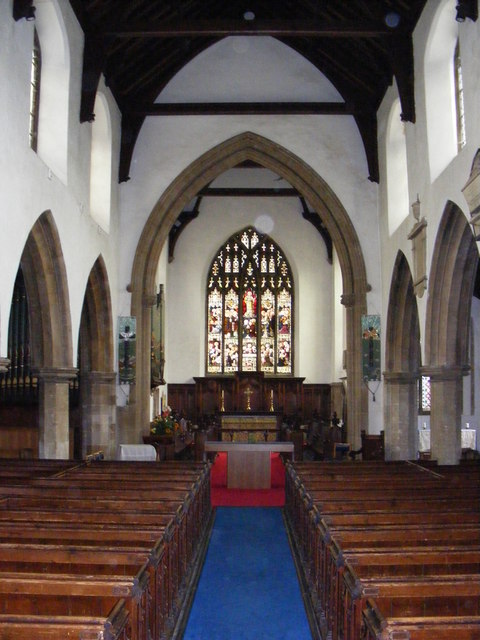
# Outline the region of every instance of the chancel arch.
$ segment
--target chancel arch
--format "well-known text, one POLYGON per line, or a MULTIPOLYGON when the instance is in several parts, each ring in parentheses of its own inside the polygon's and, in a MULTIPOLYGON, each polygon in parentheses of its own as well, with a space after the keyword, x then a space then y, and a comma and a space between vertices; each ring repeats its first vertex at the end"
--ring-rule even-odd
POLYGON ((83 458, 94 451, 103 450, 107 458, 113 458, 116 453, 114 449, 115 435, 112 431, 114 423, 115 374, 114 369, 113 323, 110 290, 107 271, 103 257, 99 256, 93 266, 88 278, 82 310, 79 334, 78 359, 81 403, 81 422, 78 426, 79 437, 76 441, 76 457, 83 458))
POLYGON ((29 234, 20 262, 24 278, 28 304, 31 339, 32 369, 38 378, 39 390, 39 458, 69 458, 69 405, 68 401, 69 383, 77 374, 72 365, 72 347, 71 320, 66 270, 58 232, 51 211, 46 211, 40 216, 29 234))
POLYGON ((457 464, 461 456, 461 425, 463 386, 463 377, 470 369, 469 356, 470 315, 478 261, 478 252, 471 229, 464 214, 456 204, 449 201, 446 206, 440 223, 433 253, 427 307, 425 353, 425 365, 421 372, 431 378, 431 442, 432 458, 437 459, 440 464, 457 464))
POLYGON ((360 430, 367 427, 367 396, 362 381, 360 353, 360 316, 366 312, 367 281, 364 260, 357 235, 345 209, 332 190, 318 174, 302 160, 274 142, 251 132, 245 132, 222 143, 203 154, 182 171, 164 192, 153 209, 142 232, 136 252, 129 289, 132 295, 131 312, 137 319, 137 376, 134 398, 130 409, 129 421, 146 430, 149 420, 149 392, 150 322, 149 305, 155 294, 155 275, 162 248, 167 240, 170 229, 182 211, 201 189, 223 172, 249 160, 274 172, 289 182, 305 199, 318 214, 331 237, 337 252, 342 275, 343 288, 342 303, 346 308, 346 330, 348 387, 347 392, 349 423, 348 437, 355 446, 360 446, 360 430))
POLYGON ((421 363, 420 334, 417 303, 414 293, 413 280, 408 262, 404 254, 399 252, 396 259, 392 276, 388 307, 386 337, 386 369, 384 373, 385 389, 385 451, 386 459, 399 460, 414 459, 416 452, 416 437, 418 409, 417 405, 419 372, 421 363))

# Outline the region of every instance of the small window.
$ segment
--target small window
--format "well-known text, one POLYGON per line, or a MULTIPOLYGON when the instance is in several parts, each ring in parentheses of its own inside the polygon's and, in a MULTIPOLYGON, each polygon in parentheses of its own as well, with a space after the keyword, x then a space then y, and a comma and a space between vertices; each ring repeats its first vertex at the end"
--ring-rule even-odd
POLYGON ((34 42, 32 51, 31 70, 30 103, 29 139, 29 143, 32 150, 37 151, 38 135, 39 110, 40 94, 41 60, 41 52, 39 38, 36 30, 34 30, 34 42))
POLYGON ((431 381, 430 376, 421 376, 419 383, 419 409, 420 413, 425 414, 430 413, 431 409, 431 381))
POLYGON ((461 57, 459 43, 457 39, 454 56, 454 66, 455 88, 456 109, 457 129, 457 144, 459 152, 466 145, 465 115, 463 83, 461 57))

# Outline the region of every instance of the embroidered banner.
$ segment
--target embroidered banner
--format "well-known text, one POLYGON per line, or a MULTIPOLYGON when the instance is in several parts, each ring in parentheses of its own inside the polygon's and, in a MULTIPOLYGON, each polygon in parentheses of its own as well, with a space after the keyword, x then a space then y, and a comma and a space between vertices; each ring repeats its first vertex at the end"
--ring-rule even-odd
POLYGON ((380 315, 363 315, 361 320, 362 324, 362 375, 364 381, 375 380, 381 381, 381 354, 380 331, 380 315))
POLYGON ((136 318, 131 316, 123 316, 118 319, 119 323, 118 344, 118 360, 119 384, 134 384, 136 375, 136 318))
POLYGON ((164 294, 163 296, 164 286, 160 284, 156 303, 151 308, 151 387, 152 389, 165 384, 164 375, 164 366, 165 362, 164 353, 164 294))

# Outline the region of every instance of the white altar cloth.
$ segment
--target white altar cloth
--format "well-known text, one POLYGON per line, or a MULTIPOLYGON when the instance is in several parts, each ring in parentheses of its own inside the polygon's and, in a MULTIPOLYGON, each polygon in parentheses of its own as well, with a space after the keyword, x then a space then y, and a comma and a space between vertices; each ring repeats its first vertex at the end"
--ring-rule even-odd
POLYGON ((137 444, 119 444, 119 460, 126 460, 147 461, 151 460, 155 461, 157 456, 155 448, 151 445, 137 444))
MULTIPOLYGON (((461 429, 461 445, 462 449, 476 449, 476 429, 461 429)), ((422 452, 430 451, 430 443, 431 429, 419 429, 419 451, 422 452)))

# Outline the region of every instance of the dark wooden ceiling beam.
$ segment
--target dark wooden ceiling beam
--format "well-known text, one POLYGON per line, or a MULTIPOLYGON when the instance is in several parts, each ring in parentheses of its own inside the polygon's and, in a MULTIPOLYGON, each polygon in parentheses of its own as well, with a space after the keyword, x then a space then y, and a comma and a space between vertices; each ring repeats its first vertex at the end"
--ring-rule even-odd
POLYGON ((255 36, 264 35, 276 37, 286 37, 290 36, 316 38, 368 38, 390 36, 403 28, 392 29, 380 22, 339 22, 335 24, 310 20, 243 21, 233 20, 222 20, 172 21, 158 23, 119 24, 103 27, 103 36, 122 38, 166 38, 211 36, 222 37, 233 35, 248 35, 255 36))
POLYGON ((105 50, 103 44, 103 40, 90 33, 85 37, 82 74, 82 86, 80 110, 80 122, 92 122, 95 116, 94 111, 95 100, 99 81, 106 62, 105 50))
POLYGON ((370 181, 378 183, 379 179, 378 143, 378 130, 377 117, 375 112, 371 112, 370 114, 360 113, 354 116, 363 141, 364 145, 369 173, 368 177, 370 181))
POLYGON ((293 188, 272 188, 228 187, 206 187, 198 193, 199 196, 206 197, 299 197, 299 192, 293 188))
POLYGON ((397 37, 392 40, 389 50, 390 60, 391 67, 395 76, 399 93, 402 111, 401 115, 402 121, 415 122, 414 68, 414 61, 413 42, 411 37, 397 37))
POLYGON ((148 105, 131 104, 126 107, 126 112, 136 116, 173 116, 210 115, 353 115, 354 107, 342 102, 224 102, 201 103, 156 103, 148 105))

